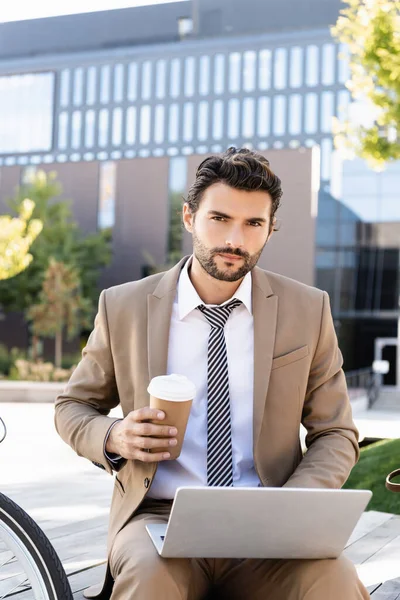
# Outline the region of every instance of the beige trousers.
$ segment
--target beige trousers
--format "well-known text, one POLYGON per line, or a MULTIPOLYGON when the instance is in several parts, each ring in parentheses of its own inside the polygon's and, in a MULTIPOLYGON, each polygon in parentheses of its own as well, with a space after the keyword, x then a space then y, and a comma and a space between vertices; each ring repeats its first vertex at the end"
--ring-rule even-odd
POLYGON ((145 500, 131 521, 118 533, 110 555, 110 569, 115 582, 111 600, 205 600, 210 591, 214 590, 213 598, 236 600, 365 600, 371 597, 359 579, 352 563, 345 558, 322 560, 219 559, 160 558, 145 528, 145 524, 151 522, 167 523, 172 502, 149 499, 145 500))

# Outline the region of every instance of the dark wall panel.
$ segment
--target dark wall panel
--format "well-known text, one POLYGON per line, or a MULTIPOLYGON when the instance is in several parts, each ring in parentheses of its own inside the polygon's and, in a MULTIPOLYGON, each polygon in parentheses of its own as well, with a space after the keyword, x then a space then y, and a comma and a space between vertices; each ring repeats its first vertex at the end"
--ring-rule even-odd
POLYGON ((5 202, 6 199, 14 195, 15 189, 20 183, 21 167, 19 166, 11 166, 7 167, 0 167, 0 214, 4 214, 10 212, 5 202))

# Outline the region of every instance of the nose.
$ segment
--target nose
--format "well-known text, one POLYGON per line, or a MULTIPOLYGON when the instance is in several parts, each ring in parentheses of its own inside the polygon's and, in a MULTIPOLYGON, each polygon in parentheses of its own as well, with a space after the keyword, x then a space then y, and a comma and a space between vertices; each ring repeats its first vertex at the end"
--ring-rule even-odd
POLYGON ((244 238, 242 230, 240 226, 236 226, 238 227, 232 227, 229 232, 224 243, 228 246, 234 248, 242 248, 244 245, 244 238))

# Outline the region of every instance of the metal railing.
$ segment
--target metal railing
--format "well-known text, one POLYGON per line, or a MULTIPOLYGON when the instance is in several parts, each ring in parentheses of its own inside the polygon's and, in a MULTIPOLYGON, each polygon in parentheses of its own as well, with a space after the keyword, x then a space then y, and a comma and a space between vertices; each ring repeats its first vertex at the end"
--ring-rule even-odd
POLYGON ((380 383, 378 378, 371 367, 345 372, 347 385, 350 397, 354 399, 364 396, 366 394, 368 398, 368 408, 371 408, 378 398, 380 390, 380 383))

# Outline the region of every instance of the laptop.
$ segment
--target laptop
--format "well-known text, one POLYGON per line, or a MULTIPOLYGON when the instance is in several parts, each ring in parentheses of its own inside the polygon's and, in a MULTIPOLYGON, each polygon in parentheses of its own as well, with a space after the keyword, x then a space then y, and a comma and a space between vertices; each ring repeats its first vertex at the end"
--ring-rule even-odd
POLYGON ((307 559, 337 558, 341 553, 372 495, 372 491, 365 490, 309 489, 305 488, 197 487, 178 487, 167 524, 149 523, 146 528, 159 554, 163 557, 246 558, 307 559))

